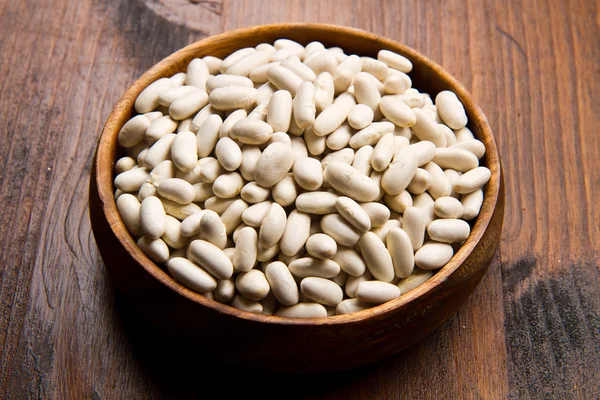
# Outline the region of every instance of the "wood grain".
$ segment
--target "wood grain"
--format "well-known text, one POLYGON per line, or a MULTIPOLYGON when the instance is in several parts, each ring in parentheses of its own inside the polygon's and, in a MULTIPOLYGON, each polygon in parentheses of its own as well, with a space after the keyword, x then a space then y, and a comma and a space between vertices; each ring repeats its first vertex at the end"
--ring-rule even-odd
POLYGON ((232 386, 229 373, 187 374, 185 368, 170 371, 139 342, 131 342, 128 313, 115 303, 115 295, 91 236, 87 208, 87 185, 94 148, 104 120, 121 94, 145 70, 170 53, 209 34, 252 24, 288 21, 326 22, 358 27, 403 42, 439 62, 471 91, 486 113, 499 141, 506 177, 507 208, 501 251, 477 292, 451 321, 418 345, 389 360, 345 374, 321 376, 302 382, 283 379, 299 398, 600 398, 600 298, 598 289, 600 245, 600 177, 599 98, 599 1, 430 1, 310 0, 306 2, 275 0, 222 1, 222 14, 202 15, 203 29, 190 28, 186 21, 174 22, 148 6, 149 0, 40 0, 33 2, 0 0, 0 166, 0 335, 0 398, 119 398, 210 397, 224 387, 234 393, 266 380, 251 374, 232 386))

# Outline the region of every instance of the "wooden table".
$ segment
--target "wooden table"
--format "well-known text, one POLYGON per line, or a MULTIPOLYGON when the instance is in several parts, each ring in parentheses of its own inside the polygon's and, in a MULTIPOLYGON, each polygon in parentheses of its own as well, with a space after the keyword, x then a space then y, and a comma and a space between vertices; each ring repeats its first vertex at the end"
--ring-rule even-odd
MULTIPOLYGON (((357 399, 436 398, 600 398, 600 120, 600 64, 599 2, 586 0, 559 1, 437 1, 313 0, 307 1, 261 0, 48 0, 26 1, 0 0, 0 325, 0 398, 169 398, 173 397, 236 398, 235 394, 289 397, 357 399), (246 372, 215 369, 199 360, 186 360, 185 353, 163 342, 138 328, 116 297, 91 234, 87 207, 90 166, 101 128, 114 103, 137 76, 166 55, 202 37, 238 27, 278 21, 315 21, 359 27, 401 41, 439 62, 467 86, 481 104, 495 130, 503 158, 506 181, 507 208, 500 251, 481 286, 457 315, 423 342, 383 362, 349 372, 313 377, 274 377, 246 372), (285 384, 285 391, 274 391, 277 381, 285 384)), ((190 343, 194 346, 211 346, 207 343, 190 343)))

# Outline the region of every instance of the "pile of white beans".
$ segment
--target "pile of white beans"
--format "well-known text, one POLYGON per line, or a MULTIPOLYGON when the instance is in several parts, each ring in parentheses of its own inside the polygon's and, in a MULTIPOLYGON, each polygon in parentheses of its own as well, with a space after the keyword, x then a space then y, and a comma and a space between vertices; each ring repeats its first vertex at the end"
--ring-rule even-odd
POLYGON ((286 38, 237 51, 222 60, 211 56, 191 60, 186 72, 157 80, 144 89, 134 103, 137 114, 122 127, 117 140, 126 153, 115 165, 116 203, 123 222, 144 253, 156 263, 164 263, 174 280, 206 297, 248 312, 299 318, 323 317, 360 311, 391 300, 419 286, 445 265, 470 234, 469 220, 476 219, 483 201, 483 187, 490 178, 490 171, 479 164, 486 147, 468 130, 465 109, 453 91, 442 91, 433 99, 413 88, 409 75, 413 65, 407 58, 387 50, 378 51, 377 58, 346 55, 341 48, 325 48, 319 41, 303 46, 286 38))

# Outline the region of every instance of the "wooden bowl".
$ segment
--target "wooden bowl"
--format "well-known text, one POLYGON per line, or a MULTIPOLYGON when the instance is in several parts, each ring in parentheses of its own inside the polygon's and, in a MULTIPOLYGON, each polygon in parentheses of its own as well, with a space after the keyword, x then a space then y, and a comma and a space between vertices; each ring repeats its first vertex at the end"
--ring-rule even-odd
POLYGON ((499 242, 504 210, 504 194, 500 159, 492 130, 484 114, 467 90, 439 65, 409 47, 361 30, 330 25, 297 23, 293 24, 277 24, 241 29, 210 37, 181 49, 154 66, 131 86, 117 104, 107 120, 100 138, 90 182, 90 210, 93 231, 103 259, 117 288, 138 315, 154 328, 178 339, 169 345, 187 352, 196 351, 225 362, 283 372, 320 372, 351 368, 379 360, 401 351, 424 337, 445 322, 472 293, 486 272, 499 242), (465 106, 469 119, 469 127, 487 149, 483 161, 491 172, 481 212, 474 225, 470 236, 448 264, 436 273, 429 281, 399 298, 379 306, 353 314, 316 319, 294 319, 248 313, 207 299, 177 283, 142 252, 126 229, 118 213, 114 199, 113 170, 117 154, 117 134, 126 121, 133 116, 135 98, 151 82, 185 70, 188 63, 194 58, 209 55, 223 57, 240 48, 257 45, 262 42, 272 43, 279 38, 289 38, 304 44, 320 40, 325 46, 340 46, 348 53, 375 57, 379 49, 389 49, 409 58, 415 66, 411 75, 413 86, 434 96, 442 90, 453 90, 465 106))

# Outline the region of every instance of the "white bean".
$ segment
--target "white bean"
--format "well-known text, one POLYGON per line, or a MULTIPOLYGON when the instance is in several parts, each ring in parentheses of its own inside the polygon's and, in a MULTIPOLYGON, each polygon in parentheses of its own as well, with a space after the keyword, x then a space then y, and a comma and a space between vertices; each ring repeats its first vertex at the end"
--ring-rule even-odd
POLYGON ((254 175, 255 181, 260 185, 264 187, 271 187, 275 185, 284 178, 293 165, 295 158, 295 154, 291 148, 281 143, 272 143, 265 149, 257 160, 254 175))
POLYGON ((361 203, 361 208, 366 212, 369 217, 373 228, 380 227, 388 221, 390 217, 390 210, 384 205, 380 203, 374 202, 369 202, 367 203, 361 203))
POLYGON ((427 233, 432 240, 445 243, 452 243, 461 242, 467 239, 470 233, 470 227, 468 223, 460 219, 439 219, 430 223, 427 228, 427 233))
POLYGON ((334 278, 340 271, 340 266, 335 262, 329 259, 323 260, 310 257, 303 257, 305 258, 300 258, 293 261, 289 264, 289 270, 295 277, 304 278, 312 276, 326 278, 334 278))
POLYGON ((242 76, 226 74, 220 74, 222 75, 210 76, 206 82, 206 91, 209 93, 218 88, 223 88, 231 86, 238 86, 252 88, 254 87, 252 80, 242 76))
POLYGON ((268 199, 270 195, 270 190, 262 187, 255 182, 248 182, 242 189, 240 193, 241 198, 247 202, 253 204, 262 202, 268 199))
POLYGON ((366 202, 372 201, 376 199, 379 193, 379 188, 371 179, 346 163, 335 161, 328 164, 324 172, 325 179, 332 187, 341 193, 357 201, 366 202))
POLYGON ((426 221, 424 211, 417 207, 408 207, 403 214, 403 220, 402 227, 409 237, 412 245, 413 251, 417 251, 423 244, 426 225, 426 221))
POLYGON ((378 52, 377 59, 380 61, 385 63, 390 67, 405 73, 409 73, 412 69, 412 63, 407 58, 396 53, 388 50, 381 50, 378 52))
POLYGON ((233 110, 250 107, 256 102, 258 92, 257 89, 243 86, 229 86, 214 89, 210 94, 209 101, 212 107, 218 110, 233 110))
POLYGON ((240 166, 242 162, 242 152, 238 144, 234 141, 228 137, 224 137, 219 140, 216 145, 215 152, 216 156, 218 160, 225 170, 229 171, 233 171, 237 170, 240 166))
POLYGON ((316 258, 323 259, 330 259, 336 254, 337 250, 337 245, 333 238, 325 234, 317 233, 310 236, 307 241, 305 246, 308 254, 316 258))
POLYGON ((168 178, 155 185, 160 196, 167 199, 183 205, 191 203, 195 197, 195 190, 192 185, 183 179, 175 178, 168 178))
POLYGON ((400 228, 391 228, 386 237, 386 241, 388 252, 390 253, 393 263, 396 276, 400 278, 408 277, 412 273, 414 266, 414 255, 412 247, 412 244, 408 235, 405 231, 400 228))
POLYGON ((203 90, 194 90, 174 100, 169 107, 169 115, 175 120, 183 120, 192 116, 205 106, 208 104, 208 94, 203 90))
MULTIPOLYGON (((233 258, 233 266, 236 271, 246 272, 252 270, 257 261, 258 249, 258 236, 255 229, 248 226, 241 229, 236 242, 235 251, 233 258)), ((243 295, 254 300, 260 300, 257 298, 253 298, 242 292, 243 295)), ((262 298, 268 293, 268 284, 267 287, 267 291, 262 298)), ((237 289, 241 291, 239 287, 237 289)))
POLYGON ((208 241, 200 240, 193 240, 188 247, 188 259, 197 264, 208 272, 217 279, 227 279, 231 277, 233 273, 233 266, 231 261, 221 249, 208 241))
POLYGON ((172 143, 171 148, 171 157, 174 164, 180 171, 188 172, 195 168, 198 160, 196 135, 192 132, 188 131, 177 133, 177 134, 172 143))
POLYGON ((125 226, 132 236, 141 236, 143 232, 140 225, 140 203, 136 197, 125 192, 124 194, 120 195, 116 201, 117 208, 125 226))
POLYGON ((292 256, 300 251, 300 250, 304 245, 309 236, 311 220, 309 214, 303 213, 298 210, 293 210, 288 217, 285 229, 282 238, 281 236, 280 246, 281 252, 288 256, 292 256))
POLYGON ((293 176, 298 185, 307 190, 317 190, 323 184, 323 173, 321 164, 317 159, 306 157, 295 161, 293 168, 293 176))
POLYGON ((291 70, 281 65, 275 65, 268 70, 267 75, 269 80, 273 85, 279 89, 287 91, 294 97, 299 86, 302 84, 303 80, 291 70))
POLYGON ((452 185, 450 181, 441 168, 434 162, 430 162, 423 167, 430 174, 431 180, 431 184, 428 190, 429 194, 435 199, 442 197, 449 196, 452 191, 452 185))
POLYGON ((265 268, 265 274, 272 291, 277 300, 284 306, 290 306, 298 303, 299 298, 298 293, 298 288, 292 275, 288 268, 284 263, 276 261, 267 265, 265 268))
POLYGON ((400 289, 402 294, 406 293, 421 285, 430 279, 433 275, 432 271, 423 270, 418 268, 415 268, 410 276, 406 278, 399 280, 397 284, 398 288, 400 289))
POLYGON ((219 132, 223 123, 222 119, 219 115, 211 114, 198 129, 197 135, 197 148, 199 157, 206 157, 213 152, 219 137, 219 132))
POLYGON ((467 172, 478 167, 479 161, 475 155, 469 151, 461 148, 437 148, 433 161, 443 169, 450 168, 460 172, 467 172))
POLYGON ((124 192, 133 192, 138 191, 144 182, 148 179, 149 175, 147 168, 133 168, 129 170, 121 173, 115 177, 114 183, 116 187, 124 192))
POLYGON ((366 303, 377 304, 382 304, 399 297, 401 293, 399 288, 397 286, 390 283, 374 281, 363 282, 358 285, 356 295, 358 300, 366 303))
POLYGON ((393 195, 398 195, 407 188, 416 173, 418 166, 418 160, 416 155, 410 147, 402 147, 396 154, 392 163, 384 173, 381 182, 381 184, 386 193, 393 195))
POLYGON ((238 141, 245 144, 259 145, 269 141, 273 133, 273 128, 268 124, 262 120, 250 118, 246 118, 236 122, 232 127, 229 136, 238 141))
POLYGON ((159 238, 153 239, 146 236, 142 236, 137 242, 137 244, 140 248, 149 258, 155 262, 159 263, 163 263, 167 261, 169 257, 169 249, 167 245, 164 241, 159 238))
POLYGON ((298 190, 297 190, 295 182, 293 178, 293 174, 289 173, 278 183, 271 189, 271 193, 274 200, 279 204, 284 207, 286 207, 294 203, 298 195, 298 190))
POLYGON ((301 290, 306 296, 308 298, 318 303, 331 306, 335 306, 343 300, 343 293, 341 288, 333 281, 327 279, 316 277, 307 277, 302 280, 300 284, 301 290))
POLYGON ((325 136, 331 133, 341 126, 347 118, 348 114, 353 106, 356 105, 356 101, 352 95, 348 93, 343 93, 336 99, 334 103, 326 107, 316 118, 313 126, 314 132, 317 136, 325 136))
POLYGON ((175 83, 169 78, 160 78, 146 87, 137 97, 135 103, 135 110, 141 114, 150 112, 157 108, 159 105, 158 99, 161 94, 173 88, 175 83))
POLYGON ((339 303, 336 307, 335 314, 338 315, 342 315, 349 314, 361 311, 372 307, 372 305, 367 303, 362 302, 357 299, 346 299, 339 303))
POLYGON ((491 176, 491 173, 489 169, 485 167, 477 167, 467 172, 462 175, 454 182, 452 186, 454 190, 458 193, 462 194, 469 193, 473 192, 479 189, 488 182, 491 176))
POLYGON ((415 125, 417 119, 414 111, 402 101, 394 96, 385 96, 380 100, 379 106, 382 113, 388 120, 401 127, 410 127, 415 125))
POLYGON ((442 91, 436 96, 435 103, 439 114, 443 121, 452 129, 460 129, 466 126, 468 120, 466 114, 464 107, 456 95, 456 94, 450 91, 442 91))
POLYGON ((193 86, 203 90, 205 89, 206 82, 208 78, 210 73, 209 69, 207 65, 202 59, 196 58, 191 61, 188 65, 186 73, 186 81, 187 85, 193 86))
POLYGON ((178 125, 178 122, 173 119, 169 116, 164 116, 159 118, 152 122, 146 131, 145 136, 146 139, 151 142, 154 142, 167 135, 175 132, 178 125))
POLYGON ((145 136, 146 131, 151 124, 147 117, 143 115, 137 115, 126 122, 123 126, 119 132, 118 137, 118 141, 121 146, 127 148, 133 147, 142 142, 145 136))
POLYGON ((418 267, 425 270, 433 270, 440 269, 449 262, 453 255, 453 249, 451 245, 443 243, 432 242, 428 242, 421 247, 415 254, 415 262, 418 267))
POLYGON ((453 197, 446 196, 444 197, 440 197, 435 200, 434 207, 434 211, 436 215, 440 218, 461 218, 463 215, 463 207, 459 200, 453 197))
POLYGON ((327 311, 323 305, 316 303, 300 303, 295 305, 290 306, 282 307, 275 313, 276 316, 294 318, 319 318, 327 316, 327 311))
POLYGON ((187 259, 182 257, 175 257, 168 260, 166 263, 167 268, 174 279, 183 285, 199 293, 208 292, 214 290, 217 286, 217 281, 204 270, 187 259))
POLYGON ((166 244, 175 249, 184 249, 188 242, 188 238, 181 234, 181 222, 175 218, 167 214, 166 218, 165 233, 161 237, 166 244))
POLYGON ((394 132, 394 124, 390 122, 385 121, 383 122, 374 122, 365 128, 359 131, 350 139, 349 143, 351 148, 357 149, 367 145, 376 145, 379 140, 386 134, 394 132))
POLYGON ((307 192, 299 195, 296 199, 296 208, 300 211, 310 214, 314 214, 321 215, 336 213, 336 201, 339 197, 337 194, 328 192, 307 192))
POLYGON ((151 239, 155 239, 159 238, 164 234, 166 227, 166 214, 160 199, 154 196, 150 196, 143 200, 140 207, 140 212, 139 221, 142 232, 145 236, 151 239))
POLYGON ((335 202, 335 206, 340 215, 350 223, 355 228, 362 233, 371 229, 371 219, 365 210, 357 203, 352 199, 348 197, 338 197, 335 202))
POLYGON ((320 227, 324 233, 330 236, 339 244, 348 247, 354 247, 358 242, 360 238, 360 233, 339 214, 331 214, 324 216, 321 220, 320 227))
POLYGON ((462 218, 465 220, 471 220, 476 218, 480 211, 483 202, 484 196, 483 191, 480 189, 473 192, 466 194, 461 195, 460 200, 463 206, 463 214, 462 218))
POLYGON ((315 86, 310 82, 303 82, 298 88, 296 95, 293 100, 293 114, 297 127, 303 129, 312 125, 315 122, 316 108, 315 86))
POLYGON ((334 150, 340 150, 348 146, 349 141, 356 131, 350 127, 347 123, 344 123, 326 138, 326 145, 329 149, 334 150))

